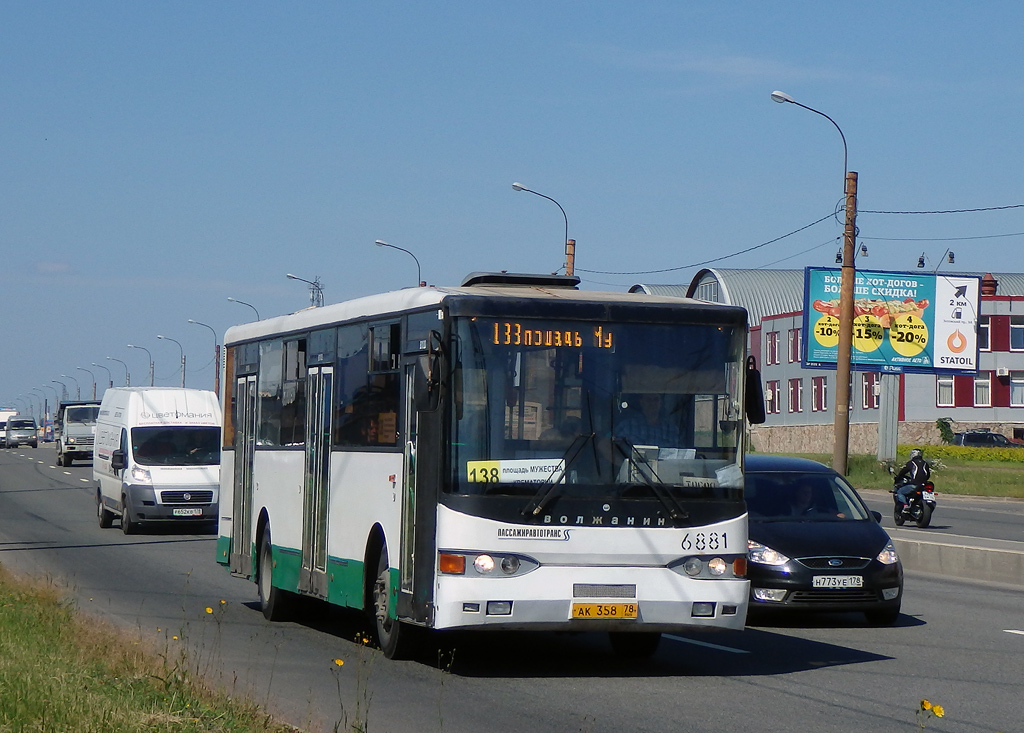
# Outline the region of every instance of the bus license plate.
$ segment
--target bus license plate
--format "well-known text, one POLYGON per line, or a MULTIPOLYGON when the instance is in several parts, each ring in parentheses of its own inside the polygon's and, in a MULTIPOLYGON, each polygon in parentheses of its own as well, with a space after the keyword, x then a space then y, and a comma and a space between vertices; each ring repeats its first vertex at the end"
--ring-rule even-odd
POLYGON ((634 603, 572 603, 572 618, 577 619, 636 619, 638 615, 638 605, 634 603))
POLYGON ((186 508, 174 508, 172 511, 173 516, 184 517, 195 517, 202 516, 202 507, 188 507, 186 508))
POLYGON ((812 587, 817 588, 859 588, 863 586, 863 580, 862 576, 845 575, 836 575, 832 576, 814 576, 812 580, 812 587))

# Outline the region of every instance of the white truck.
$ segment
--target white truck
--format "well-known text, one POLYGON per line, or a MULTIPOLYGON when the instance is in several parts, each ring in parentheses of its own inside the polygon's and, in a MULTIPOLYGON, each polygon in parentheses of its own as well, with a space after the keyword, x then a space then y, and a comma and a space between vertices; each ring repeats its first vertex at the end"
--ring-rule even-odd
POLYGON ((92 460, 97 417, 101 401, 66 401, 59 404, 54 421, 54 436, 57 456, 56 461, 58 466, 71 466, 74 460, 92 460))
POLYGON ((221 433, 221 411, 217 395, 210 391, 184 388, 152 387, 109 388, 104 395, 97 419, 92 473, 96 482, 97 515, 100 527, 109 528, 118 516, 124 534, 133 534, 141 525, 155 523, 212 523, 218 520, 221 433))

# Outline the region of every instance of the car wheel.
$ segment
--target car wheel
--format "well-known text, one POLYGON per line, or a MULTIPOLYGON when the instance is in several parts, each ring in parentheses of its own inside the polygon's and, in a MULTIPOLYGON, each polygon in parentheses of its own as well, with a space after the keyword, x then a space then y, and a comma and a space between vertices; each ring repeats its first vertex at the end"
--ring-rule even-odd
POLYGON ((262 614, 267 620, 275 622, 288 620, 293 614, 295 596, 290 593, 273 585, 273 559, 270 529, 268 525, 262 534, 258 559, 257 578, 257 584, 262 614))
POLYGON ((661 632, 609 632, 609 640, 616 655, 625 658, 637 659, 650 657, 657 651, 661 638, 661 632))
POLYGON ((113 524, 114 514, 107 509, 103 504, 101 494, 97 493, 97 514, 99 527, 105 529, 112 527, 113 524))
POLYGON ((126 535, 132 535, 137 533, 138 529, 138 524, 131 519, 131 510, 126 496, 122 496, 121 530, 126 535))

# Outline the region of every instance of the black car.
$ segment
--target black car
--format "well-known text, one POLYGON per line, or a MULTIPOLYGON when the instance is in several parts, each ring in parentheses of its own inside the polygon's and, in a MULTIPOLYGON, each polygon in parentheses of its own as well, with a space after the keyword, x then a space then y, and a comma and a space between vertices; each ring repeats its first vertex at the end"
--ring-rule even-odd
POLYGON ((1012 442, 1003 434, 986 430, 977 430, 964 433, 958 433, 954 434, 953 445, 976 447, 1015 448, 1022 448, 1024 445, 1012 442))
POLYGON ((880 524, 881 515, 870 511, 853 488, 833 469, 811 460, 779 456, 751 455, 746 458, 745 489, 749 517, 748 576, 751 583, 750 613, 786 610, 833 612, 861 611, 872 624, 892 624, 898 619, 902 600, 903 568, 890 538, 880 524))

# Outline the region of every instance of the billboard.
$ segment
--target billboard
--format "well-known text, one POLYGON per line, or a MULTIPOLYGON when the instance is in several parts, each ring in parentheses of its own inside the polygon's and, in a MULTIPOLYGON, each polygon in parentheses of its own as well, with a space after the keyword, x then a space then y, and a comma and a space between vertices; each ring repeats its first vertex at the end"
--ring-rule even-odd
MULTIPOLYGON (((853 338, 851 352, 851 369, 862 371, 944 373, 976 373, 978 366, 977 328, 981 277, 969 276, 857 270, 855 274, 853 338)), ((838 350, 841 270, 837 268, 810 268, 805 268, 803 328, 803 367, 835 370, 838 350)))

